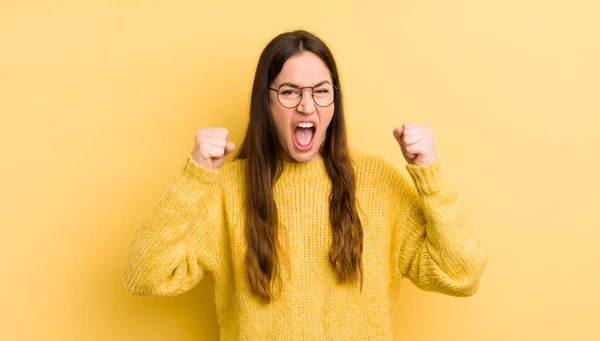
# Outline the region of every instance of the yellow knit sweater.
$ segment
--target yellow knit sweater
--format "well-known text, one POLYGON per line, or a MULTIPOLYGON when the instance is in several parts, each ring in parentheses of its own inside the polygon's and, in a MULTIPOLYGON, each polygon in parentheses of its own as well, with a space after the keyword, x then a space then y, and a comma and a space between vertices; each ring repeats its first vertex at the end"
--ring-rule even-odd
POLYGON ((245 160, 238 160, 223 166, 220 170, 208 170, 198 165, 189 154, 182 170, 141 225, 132 242, 125 263, 125 283, 128 290, 135 295, 173 296, 191 290, 209 271, 215 278, 215 297, 222 340, 391 340, 391 319, 400 283, 405 276, 422 289, 457 296, 469 296, 477 291, 479 279, 487 262, 486 249, 472 234, 464 209, 456 193, 444 183, 439 160, 423 166, 407 165, 414 186, 396 169, 381 158, 353 151, 352 155, 357 177, 357 207, 364 230, 363 253, 364 281, 361 293, 360 283, 337 285, 328 257, 332 237, 329 219, 328 197, 331 185, 322 159, 305 163, 284 163, 283 172, 274 187, 274 196, 278 210, 280 239, 286 254, 280 258, 281 289, 278 297, 266 305, 252 295, 247 279, 245 261, 245 160))

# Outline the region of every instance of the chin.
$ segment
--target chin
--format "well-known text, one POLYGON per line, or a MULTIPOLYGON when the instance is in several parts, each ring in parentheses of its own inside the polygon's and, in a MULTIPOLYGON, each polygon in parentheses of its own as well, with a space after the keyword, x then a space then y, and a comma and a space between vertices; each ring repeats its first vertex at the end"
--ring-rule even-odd
POLYGON ((308 162, 316 160, 318 156, 316 155, 317 153, 306 154, 304 152, 303 154, 293 158, 297 162, 308 162))

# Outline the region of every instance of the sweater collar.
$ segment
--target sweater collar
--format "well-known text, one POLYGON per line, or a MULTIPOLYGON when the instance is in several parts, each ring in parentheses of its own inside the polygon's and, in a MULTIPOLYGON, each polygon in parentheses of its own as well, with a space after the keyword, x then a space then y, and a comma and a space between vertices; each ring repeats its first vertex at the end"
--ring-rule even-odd
POLYGON ((284 179, 287 178, 291 179, 300 178, 319 178, 324 176, 327 177, 327 173, 324 158, 320 158, 320 159, 312 161, 304 162, 287 162, 280 159, 281 174, 280 179, 284 179))

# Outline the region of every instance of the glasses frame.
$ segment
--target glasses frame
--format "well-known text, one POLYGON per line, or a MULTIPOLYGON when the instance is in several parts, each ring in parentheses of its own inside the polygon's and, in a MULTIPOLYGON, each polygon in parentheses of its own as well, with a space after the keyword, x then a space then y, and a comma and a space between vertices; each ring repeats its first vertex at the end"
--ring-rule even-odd
POLYGON ((332 105, 335 101, 336 93, 338 89, 335 85, 329 82, 324 83, 317 86, 309 86, 299 87, 300 93, 300 99, 296 105, 291 107, 285 106, 281 101, 279 97, 279 91, 282 86, 291 86, 288 84, 284 84, 280 85, 277 89, 270 87, 269 86, 269 90, 276 91, 277 95, 278 102, 285 108, 290 109, 295 109, 302 101, 304 94, 304 89, 311 89, 311 96, 315 104, 320 107, 328 107, 332 105), (323 106, 318 104, 314 96, 314 88, 320 86, 324 84, 329 84, 333 87, 334 95, 332 102, 330 104, 323 106))

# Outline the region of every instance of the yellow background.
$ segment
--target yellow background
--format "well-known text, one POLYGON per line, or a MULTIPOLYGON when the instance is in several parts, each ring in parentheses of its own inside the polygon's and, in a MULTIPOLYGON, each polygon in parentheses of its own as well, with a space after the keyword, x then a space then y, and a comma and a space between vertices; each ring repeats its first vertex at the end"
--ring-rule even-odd
POLYGON ((273 36, 288 29, 303 28, 316 32, 330 45, 338 61, 345 91, 351 145, 361 150, 386 157, 405 173, 405 162, 390 131, 405 122, 424 122, 434 127, 438 152, 448 181, 460 192, 477 232, 489 247, 490 261, 476 296, 464 299, 423 292, 405 281, 392 324, 396 340, 599 340, 600 225, 599 221, 600 127, 600 6, 597 1, 432 1, 204 1, 196 0, 46 1, 2 0, 0 7, 0 115, 1 199, 0 340, 215 340, 218 331, 210 276, 191 292, 175 298, 141 298, 128 295, 122 283, 122 259, 135 229, 180 169, 193 144, 194 131, 205 125, 227 127, 238 145, 245 129, 252 78, 260 51, 273 36))

